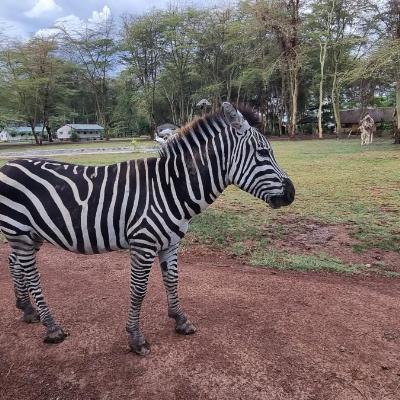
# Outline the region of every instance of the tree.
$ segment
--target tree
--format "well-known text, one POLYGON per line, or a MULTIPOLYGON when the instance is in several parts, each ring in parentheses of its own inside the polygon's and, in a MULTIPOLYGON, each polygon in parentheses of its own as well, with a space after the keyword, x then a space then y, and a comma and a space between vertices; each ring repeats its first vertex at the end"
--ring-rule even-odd
MULTIPOLYGON (((360 82, 367 81, 371 83, 372 89, 374 92, 378 82, 387 82, 394 86, 395 94, 395 103, 396 109, 394 117, 394 136, 396 144, 400 144, 400 63, 400 4, 398 0, 388 0, 384 7, 376 10, 376 14, 374 20, 376 27, 375 34, 378 38, 375 43, 364 58, 360 59, 357 65, 346 75, 345 79, 349 82, 360 82)), ((372 92, 371 99, 375 96, 372 92)))
POLYGON ((299 36, 300 20, 300 0, 260 0, 255 2, 254 7, 257 19, 263 23, 266 28, 275 34, 277 42, 281 50, 281 56, 285 69, 285 73, 288 79, 288 83, 290 95, 290 108, 289 135, 292 139, 296 136, 297 124, 299 84, 299 73, 301 66, 301 60, 299 36))
POLYGON ((396 86, 396 102, 395 125, 395 131, 394 135, 395 139, 395 144, 400 144, 400 2, 397 0, 389 0, 387 14, 387 28, 390 38, 387 42, 382 44, 382 50, 387 49, 389 56, 387 61, 393 72, 396 86))
POLYGON ((142 16, 126 16, 123 18, 122 39, 121 47, 123 52, 122 59, 126 66, 132 78, 136 82, 137 86, 143 93, 148 114, 149 123, 152 127, 154 133, 155 123, 155 117, 154 113, 156 85, 157 84, 161 66, 161 55, 162 51, 161 36, 163 29, 160 12, 153 11, 142 16))
POLYGON ((79 66, 83 77, 89 87, 94 99, 95 111, 97 121, 104 127, 105 137, 108 140, 110 125, 110 97, 109 88, 110 76, 113 70, 117 48, 115 40, 115 27, 113 19, 109 14, 104 18, 96 22, 90 22, 77 29, 68 29, 65 25, 59 24, 57 27, 60 32, 60 38, 64 52, 69 60, 79 66))
POLYGON ((161 39, 163 50, 161 54, 162 62, 162 73, 160 76, 160 85, 170 107, 173 123, 182 125, 191 120, 193 115, 194 101, 193 94, 197 91, 198 78, 195 71, 195 51, 198 46, 198 40, 199 26, 204 18, 204 13, 190 8, 181 10, 178 8, 172 8, 161 14, 161 23, 163 27, 161 34, 161 39))
MULTIPOLYGON (((335 0, 334 12, 331 33, 331 47, 329 50, 329 59, 332 61, 327 65, 330 69, 331 81, 331 97, 332 107, 335 119, 336 131, 339 137, 341 136, 340 103, 342 90, 344 85, 349 82, 347 78, 348 71, 353 69, 363 55, 362 49, 368 45, 368 38, 374 28, 375 23, 375 14, 372 5, 369 1, 347 0, 335 0)), ((369 52, 367 48, 365 52, 369 52)))
POLYGON ((24 121, 30 125, 36 144, 40 144, 46 130, 49 141, 52 141, 52 127, 51 120, 55 118, 62 106, 66 88, 64 84, 65 63, 57 55, 57 43, 54 37, 34 37, 27 42, 10 41, 1 53, 1 64, 4 75, 4 89, 8 99, 3 107, 8 110, 10 122, 24 121), (39 122, 43 123, 41 135, 37 136, 36 127, 39 122))
POLYGON ((9 94, 10 98, 6 108, 14 114, 14 120, 21 120, 26 122, 31 128, 36 144, 41 143, 36 133, 36 127, 39 117, 41 108, 40 105, 40 93, 43 82, 42 77, 37 72, 36 63, 30 61, 31 49, 28 43, 10 42, 2 52, 2 61, 3 69, 6 74, 5 84, 5 89, 9 94))
POLYGON ((43 124, 41 136, 44 137, 44 130, 46 130, 48 136, 48 140, 52 142, 52 134, 50 120, 51 114, 54 113, 56 107, 55 102, 55 92, 62 89, 59 84, 59 78, 63 70, 63 65, 62 61, 56 58, 54 54, 57 49, 57 43, 55 37, 33 37, 26 48, 27 54, 27 60, 31 63, 32 75, 40 81, 39 94, 40 111, 43 124))
POLYGON ((318 44, 319 50, 319 63, 320 67, 319 86, 319 92, 318 111, 317 115, 318 125, 317 133, 319 138, 323 138, 322 113, 324 98, 325 67, 327 56, 328 46, 330 46, 332 41, 332 33, 336 0, 323 0, 321 1, 317 1, 312 4, 312 10, 309 19, 308 27, 314 43, 315 40, 318 44))

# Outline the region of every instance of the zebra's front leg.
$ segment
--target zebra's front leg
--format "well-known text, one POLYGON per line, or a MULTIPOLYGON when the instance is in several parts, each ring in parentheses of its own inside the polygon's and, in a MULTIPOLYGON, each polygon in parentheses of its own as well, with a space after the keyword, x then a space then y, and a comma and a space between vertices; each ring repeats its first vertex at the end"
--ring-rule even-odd
POLYGON ((37 249, 33 246, 28 248, 19 248, 14 251, 17 257, 18 263, 21 267, 23 273, 26 286, 34 300, 36 306, 40 317, 40 320, 47 330, 44 342, 49 343, 57 343, 62 342, 67 335, 63 331, 61 327, 55 322, 45 301, 42 292, 40 281, 40 275, 37 269, 36 262, 36 253, 37 249))
POLYGON ((130 244, 131 267, 130 288, 130 298, 131 302, 127 325, 126 327, 129 337, 129 345, 132 351, 142 356, 146 356, 150 351, 150 346, 143 335, 140 329, 140 314, 141 306, 147 290, 148 277, 156 255, 156 251, 155 247, 147 246, 141 243, 140 245, 130 244))
POLYGON ((175 319, 176 324, 175 329, 177 333, 188 335, 196 332, 196 328, 187 317, 181 308, 178 295, 178 278, 177 257, 178 243, 165 250, 159 251, 159 259, 164 283, 167 295, 168 307, 168 316, 175 319))
POLYGON ((23 311, 23 321, 29 323, 33 323, 40 322, 39 315, 31 303, 28 290, 25 282, 23 270, 19 264, 16 254, 12 253, 9 257, 9 265, 10 273, 14 283, 14 288, 16 300, 16 307, 23 311))

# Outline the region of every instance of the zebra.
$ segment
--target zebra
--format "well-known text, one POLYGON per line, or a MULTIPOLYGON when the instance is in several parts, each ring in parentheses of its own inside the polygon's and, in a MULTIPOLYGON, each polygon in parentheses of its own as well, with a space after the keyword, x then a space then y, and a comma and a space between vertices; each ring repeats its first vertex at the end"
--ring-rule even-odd
POLYGON ((139 327, 140 308, 146 293, 149 272, 157 255, 167 296, 168 316, 175 319, 175 332, 186 335, 196 333, 196 328, 181 307, 178 296, 178 271, 177 252, 179 244, 187 231, 191 219, 212 204, 228 185, 232 184, 262 200, 274 208, 288 205, 294 201, 295 188, 287 174, 278 166, 269 142, 252 124, 248 113, 238 110, 226 101, 219 111, 192 122, 171 138, 160 149, 158 157, 128 161, 106 166, 91 166, 75 165, 43 159, 20 159, 9 162, 0 169, 0 228, 11 248, 9 266, 15 289, 16 305, 23 313, 23 320, 27 322, 41 322, 46 329, 45 343, 60 343, 66 336, 61 325, 54 319, 44 299, 35 255, 44 241, 69 251, 85 254, 93 254, 122 249, 129 249, 131 266, 130 281, 130 305, 126 327, 130 350, 142 356, 149 354, 150 347, 139 327))

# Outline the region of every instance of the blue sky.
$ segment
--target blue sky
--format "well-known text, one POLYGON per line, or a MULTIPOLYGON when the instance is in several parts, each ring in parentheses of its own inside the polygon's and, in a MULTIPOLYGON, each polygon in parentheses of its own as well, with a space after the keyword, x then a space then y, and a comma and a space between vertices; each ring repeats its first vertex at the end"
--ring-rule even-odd
POLYGON ((128 13, 139 14, 154 7, 161 8, 170 3, 170 0, 111 0, 107 1, 93 0, 0 0, 0 32, 4 32, 9 36, 16 36, 21 38, 25 38, 41 30, 52 26, 61 20, 65 21, 70 21, 74 24, 85 23, 92 20, 100 19, 108 13, 116 17, 124 13, 128 13))

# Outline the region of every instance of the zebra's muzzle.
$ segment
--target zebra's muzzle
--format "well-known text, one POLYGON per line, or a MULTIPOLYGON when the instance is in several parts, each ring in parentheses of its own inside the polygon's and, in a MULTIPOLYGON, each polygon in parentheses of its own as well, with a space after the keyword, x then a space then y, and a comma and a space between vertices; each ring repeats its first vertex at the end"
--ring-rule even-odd
POLYGON ((295 196, 295 188, 292 182, 289 178, 285 178, 283 181, 283 193, 280 195, 268 197, 267 201, 271 208, 276 209, 281 207, 290 205, 294 200, 295 196))

